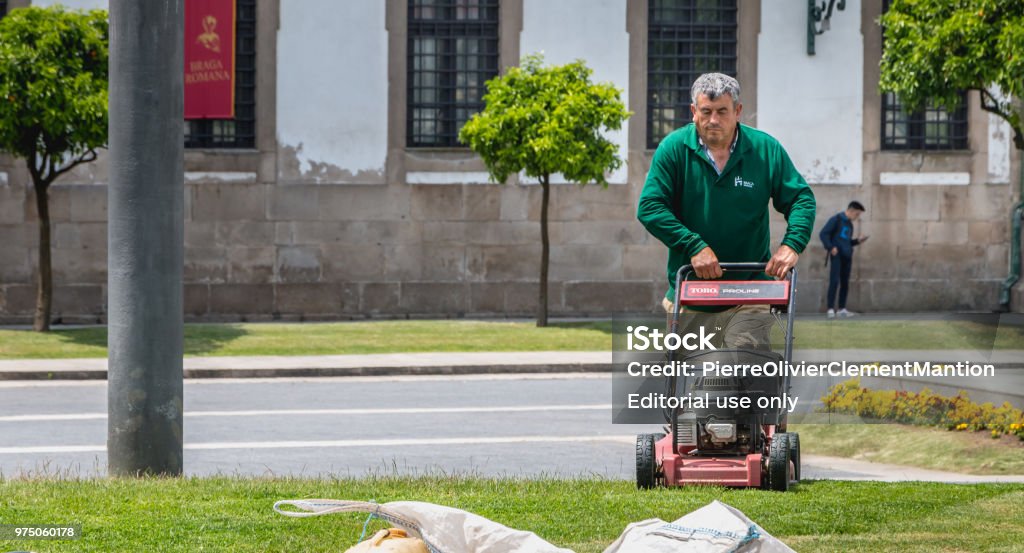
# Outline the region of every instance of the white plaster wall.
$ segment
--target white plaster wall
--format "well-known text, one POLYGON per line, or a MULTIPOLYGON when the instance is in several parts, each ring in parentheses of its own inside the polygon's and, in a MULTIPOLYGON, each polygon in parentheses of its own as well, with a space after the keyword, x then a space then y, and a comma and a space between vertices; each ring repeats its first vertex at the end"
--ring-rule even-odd
POLYGON ((816 56, 806 54, 806 0, 772 0, 771 5, 762 7, 761 31, 758 38, 758 127, 780 140, 800 172, 811 184, 861 184, 863 152, 863 36, 861 32, 861 0, 848 0, 844 11, 833 10, 830 30, 816 37, 816 56))
MULTIPOLYGON (((626 30, 626 0, 524 0, 523 29, 520 38, 520 53, 525 55, 543 51, 546 64, 564 64, 582 58, 593 71, 592 80, 596 82, 610 82, 620 89, 622 102, 628 106, 629 62, 629 36, 626 30)), ((612 131, 605 135, 619 146, 618 153, 624 162, 622 167, 609 176, 609 183, 622 184, 628 182, 626 169, 628 120, 619 131, 612 131)))
POLYGON ((277 94, 277 133, 280 146, 297 148, 301 171, 306 172, 315 164, 326 164, 350 173, 371 172, 383 175, 387 150, 387 112, 388 90, 387 67, 387 34, 385 26, 385 1, 374 0, 303 0, 281 2, 278 39, 277 94))
POLYGON ((108 4, 108 0, 34 0, 30 3, 35 6, 46 7, 59 4, 71 10, 109 9, 108 4))

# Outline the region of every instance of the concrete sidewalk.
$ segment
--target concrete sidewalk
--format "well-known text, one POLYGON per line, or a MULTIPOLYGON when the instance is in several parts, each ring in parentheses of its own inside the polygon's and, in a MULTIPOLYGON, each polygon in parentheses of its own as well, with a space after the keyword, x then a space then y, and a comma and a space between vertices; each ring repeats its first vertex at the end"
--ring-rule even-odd
MULTIPOLYGON (((463 374, 590 372, 611 372, 612 359, 611 352, 560 352, 506 352, 406 353, 356 355, 288 356, 185 357, 184 362, 184 378, 237 378, 414 375, 463 374)), ((61 359, 0 360, 0 380, 69 380, 106 379, 107 358, 61 359)))
MULTIPOLYGON (((611 372, 613 359, 610 351, 544 351, 540 352, 447 352, 304 356, 185 357, 184 362, 185 378, 222 378, 413 375, 440 374, 544 373, 559 372, 611 372)), ((966 350, 832 350, 806 349, 794 351, 794 363, 844 361, 851 363, 891 363, 928 360, 934 363, 955 363, 959 361, 994 364, 998 369, 1012 369, 1024 377, 1024 350, 998 350, 992 353, 966 350)), ((0 380, 106 379, 107 358, 83 359, 46 359, 0 360, 0 380)))

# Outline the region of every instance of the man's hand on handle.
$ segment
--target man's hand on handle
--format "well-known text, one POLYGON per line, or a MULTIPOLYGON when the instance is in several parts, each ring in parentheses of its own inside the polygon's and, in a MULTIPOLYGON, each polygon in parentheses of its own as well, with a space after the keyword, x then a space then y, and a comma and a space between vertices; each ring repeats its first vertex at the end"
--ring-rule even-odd
POLYGON ((830 251, 830 255, 832 256, 836 256, 838 253, 838 249, 837 247, 833 247, 830 251))
POLYGON ((778 279, 782 279, 797 263, 799 255, 795 250, 786 245, 782 245, 776 251, 767 264, 765 273, 778 279))
POLYGON ((706 247, 691 258, 691 265, 698 278, 705 279, 713 279, 720 278, 723 274, 716 255, 710 247, 706 247))

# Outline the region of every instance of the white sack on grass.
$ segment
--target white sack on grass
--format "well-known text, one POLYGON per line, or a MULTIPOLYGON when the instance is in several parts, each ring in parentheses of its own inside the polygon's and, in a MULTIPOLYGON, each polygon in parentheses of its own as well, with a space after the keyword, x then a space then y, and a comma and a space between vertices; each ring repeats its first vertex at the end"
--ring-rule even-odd
POLYGON ((629 525, 623 533, 604 553, 795 553, 792 549, 773 537, 738 510, 716 500, 710 504, 690 513, 671 523, 658 519, 650 519, 629 525))
MULTIPOLYGON (((286 516, 304 517, 343 512, 373 513, 381 519, 408 530, 409 534, 423 539, 433 553, 575 553, 571 550, 557 547, 530 532, 515 530, 470 512, 424 502, 392 502, 383 504, 322 499, 277 501, 273 510, 286 516), (302 511, 281 510, 282 506, 292 506, 302 511)), ((795 553, 792 549, 773 537, 736 509, 717 500, 670 523, 656 518, 629 524, 621 536, 603 553, 795 553)))
POLYGON ((361 502, 319 499, 278 501, 274 506, 275 511, 286 516, 303 517, 342 512, 355 512, 374 513, 377 517, 408 530, 410 534, 421 538, 434 553, 575 553, 570 550, 556 547, 532 533, 513 529, 467 511, 423 502, 393 502, 381 504, 361 502), (305 512, 281 510, 284 505, 290 505, 305 512))

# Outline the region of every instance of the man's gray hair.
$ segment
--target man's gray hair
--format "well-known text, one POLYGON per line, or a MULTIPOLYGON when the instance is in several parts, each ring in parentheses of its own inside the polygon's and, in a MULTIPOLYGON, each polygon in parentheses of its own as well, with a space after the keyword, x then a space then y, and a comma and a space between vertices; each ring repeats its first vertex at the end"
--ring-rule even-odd
POLYGON ((707 95, 710 100, 714 100, 724 94, 730 95, 734 104, 739 103, 740 86, 737 80, 730 76, 720 73, 705 73, 698 77, 694 82, 691 88, 691 103, 696 105, 696 100, 702 95, 707 95))

